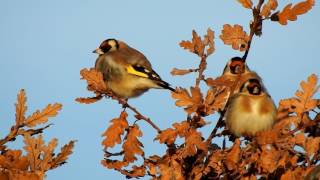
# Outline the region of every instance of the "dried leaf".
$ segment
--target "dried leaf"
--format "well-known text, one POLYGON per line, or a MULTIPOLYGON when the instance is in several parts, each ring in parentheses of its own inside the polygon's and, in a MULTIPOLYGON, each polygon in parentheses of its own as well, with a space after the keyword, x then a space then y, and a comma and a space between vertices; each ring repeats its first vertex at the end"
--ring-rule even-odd
POLYGON ((73 148, 74 148, 75 141, 70 141, 69 143, 64 145, 61 149, 60 153, 55 157, 54 157, 50 163, 50 169, 53 169, 58 167, 59 166, 60 166, 66 162, 66 161, 73 152, 73 148))
POLYGON ((191 97, 187 90, 183 88, 179 88, 174 92, 172 94, 172 98, 177 99, 176 103, 175 104, 180 107, 183 106, 185 106, 184 110, 189 114, 193 114, 192 113, 197 111, 198 107, 202 104, 203 100, 202 97, 202 93, 201 93, 199 88, 197 87, 192 87, 190 88, 191 92, 191 97))
POLYGON ((281 158, 279 151, 275 151, 277 150, 271 145, 267 144, 262 146, 262 152, 261 154, 258 162, 260 166, 261 167, 263 172, 267 173, 271 173, 274 172, 277 167, 278 160, 281 158))
POLYGON ((229 87, 231 88, 234 84, 234 81, 231 80, 225 76, 220 76, 215 79, 211 78, 206 79, 206 84, 211 87, 218 87, 222 86, 229 87))
POLYGON ((164 180, 174 179, 174 176, 172 171, 173 171, 171 167, 170 168, 168 163, 160 163, 162 164, 158 164, 159 170, 160 170, 161 178, 159 179, 164 180))
POLYGON ((145 176, 145 174, 146 168, 144 166, 140 166, 140 167, 133 165, 135 166, 133 166, 131 171, 124 170, 120 171, 120 172, 128 177, 133 178, 137 178, 145 176))
POLYGON ((218 176, 224 172, 224 164, 222 163, 223 161, 224 155, 223 151, 219 150, 215 151, 214 151, 212 155, 209 157, 209 161, 207 166, 203 172, 205 174, 207 174, 213 171, 213 172, 217 173, 218 176))
POLYGON ((76 98, 75 101, 76 101, 83 104, 89 104, 94 103, 102 99, 104 97, 100 95, 97 96, 93 97, 80 98, 76 98))
POLYGON ((296 4, 292 7, 292 5, 291 3, 286 6, 285 7, 281 12, 276 14, 278 18, 279 23, 282 25, 286 25, 288 20, 293 21, 297 20, 297 16, 300 15, 307 13, 310 9, 311 10, 315 3, 315 1, 313 0, 305 0, 307 1, 300 2, 296 4))
POLYGON ((178 75, 185 75, 191 73, 192 72, 194 72, 186 69, 180 69, 174 68, 173 70, 172 68, 171 75, 175 76, 178 75))
POLYGON ((37 125, 42 123, 46 123, 50 117, 55 117, 58 113, 58 111, 60 111, 63 105, 56 103, 52 105, 50 104, 48 104, 46 108, 41 111, 41 112, 38 110, 26 119, 25 122, 26 126, 31 127, 33 127, 37 125))
POLYGON ((42 151, 42 156, 43 154, 42 160, 40 165, 40 169, 43 171, 46 171, 50 169, 51 167, 51 165, 50 160, 51 162, 54 155, 54 151, 57 145, 58 141, 55 137, 54 139, 53 139, 49 142, 47 146, 44 145, 42 151))
POLYGON ((279 104, 280 105, 282 109, 288 109, 290 113, 291 112, 295 112, 300 119, 302 119, 302 114, 311 110, 315 108, 316 108, 318 102, 317 99, 312 99, 315 93, 319 90, 319 86, 317 86, 317 77, 314 73, 308 77, 308 78, 307 82, 302 81, 300 84, 302 90, 298 90, 294 95, 298 96, 290 99, 281 100, 279 104))
POLYGON ((210 89, 208 90, 207 95, 204 102, 205 108, 206 109, 205 111, 207 115, 208 115, 220 110, 223 110, 227 102, 229 95, 229 91, 226 89, 228 88, 220 87, 218 88, 210 89))
POLYGON ((232 145, 231 151, 227 154, 226 161, 225 163, 228 169, 228 170, 232 170, 237 168, 237 164, 239 161, 241 156, 240 141, 239 139, 235 139, 237 140, 235 141, 233 147, 232 145))
POLYGON ((159 134, 157 136, 155 139, 155 140, 159 140, 160 143, 165 143, 169 144, 169 145, 174 143, 178 135, 180 136, 178 137, 185 137, 188 132, 189 128, 190 128, 190 124, 186 121, 182 121, 181 123, 175 123, 173 124, 174 130, 173 128, 169 128, 164 130, 159 134))
POLYGON ((137 125, 133 125, 128 131, 128 133, 125 142, 124 142, 122 147, 124 151, 124 161, 128 162, 132 162, 138 159, 136 157, 135 155, 137 154, 143 156, 144 156, 144 151, 142 150, 143 144, 139 141, 137 137, 141 137, 142 135, 142 133, 137 125))
POLYGON ((107 87, 105 83, 104 82, 102 73, 97 71, 96 70, 92 68, 88 70, 88 69, 85 68, 80 71, 80 73, 82 77, 81 79, 85 79, 87 82, 88 86, 88 90, 100 93, 106 91, 107 89, 107 87))
POLYGON ((186 157, 195 155, 198 151, 198 150, 207 151, 207 146, 200 132, 198 132, 194 129, 189 129, 189 130, 185 137, 185 147, 181 155, 182 157, 186 157))
POLYGON ((209 48, 207 48, 206 53, 207 56, 211 55, 215 50, 214 43, 214 31, 213 31, 209 28, 208 27, 207 34, 206 36, 205 34, 204 43, 207 46, 209 46, 209 48))
POLYGON ((106 160, 102 160, 101 163, 101 164, 109 169, 121 170, 121 168, 129 165, 129 162, 125 162, 116 160, 104 159, 106 160))
POLYGON ((166 129, 162 131, 161 130, 161 134, 160 132, 155 139, 155 140, 159 140, 159 142, 163 144, 164 143, 168 144, 169 145, 174 143, 178 134, 177 135, 177 131, 171 128, 167 128, 169 129, 166 129))
POLYGON ((251 0, 237 0, 240 4, 241 2, 241 4, 244 8, 251 9, 253 4, 251 0))
POLYGON ((0 155, 0 166, 1 168, 10 169, 16 169, 24 171, 28 169, 29 164, 28 160, 26 156, 22 156, 22 151, 20 150, 9 150, 0 155))
POLYGON ((309 137, 306 141, 305 145, 305 149, 307 153, 308 156, 310 157, 314 155, 319 151, 320 143, 320 137, 314 137, 316 138, 309 137))
POLYGON ((171 161, 171 165, 170 163, 172 170, 173 168, 173 176, 175 180, 183 180, 187 179, 183 176, 183 173, 182 166, 177 160, 173 159, 171 161))
POLYGON ((34 138, 29 135, 28 135, 24 137, 24 141, 25 145, 24 148, 27 153, 27 157, 30 164, 30 167, 31 171, 42 170, 40 169, 41 161, 42 161, 41 156, 42 150, 44 146, 44 142, 42 138, 42 135, 37 136, 39 137, 34 138))
POLYGON ((179 45, 183 48, 190 51, 191 52, 198 55, 200 57, 207 56, 211 55, 214 51, 215 50, 214 43, 214 31, 213 31, 209 28, 208 27, 207 33, 204 37, 204 40, 202 40, 200 36, 199 36, 194 29, 192 32, 192 41, 184 41, 186 40, 181 41, 179 45), (206 50, 206 55, 205 52, 205 48, 206 50))
POLYGON ((222 34, 219 36, 222 41, 227 45, 231 45, 234 50, 246 51, 248 45, 249 37, 245 31, 244 31, 242 26, 235 24, 237 25, 232 26, 228 24, 225 24, 223 27, 222 34))
POLYGON ((277 8, 278 4, 277 0, 269 0, 263 7, 261 13, 260 11, 260 16, 267 17, 271 14, 271 10, 275 10, 277 8))
POLYGON ((26 103, 26 99, 27 100, 25 91, 22 89, 17 96, 17 103, 15 104, 16 108, 16 125, 20 125, 24 122, 25 118, 25 113, 27 109, 26 103))
POLYGON ((123 135, 125 131, 128 127, 128 123, 126 119, 128 115, 125 111, 122 111, 119 118, 112 119, 111 122, 112 123, 105 132, 104 132, 102 136, 106 138, 102 141, 102 145, 106 148, 114 147, 115 144, 117 144, 121 143, 121 135, 123 135))

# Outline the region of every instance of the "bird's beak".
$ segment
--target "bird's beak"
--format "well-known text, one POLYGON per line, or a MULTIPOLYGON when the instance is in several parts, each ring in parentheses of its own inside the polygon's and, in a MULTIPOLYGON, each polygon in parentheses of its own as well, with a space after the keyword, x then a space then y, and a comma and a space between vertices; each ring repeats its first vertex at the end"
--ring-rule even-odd
POLYGON ((95 49, 92 53, 95 53, 101 55, 105 53, 99 48, 95 49))

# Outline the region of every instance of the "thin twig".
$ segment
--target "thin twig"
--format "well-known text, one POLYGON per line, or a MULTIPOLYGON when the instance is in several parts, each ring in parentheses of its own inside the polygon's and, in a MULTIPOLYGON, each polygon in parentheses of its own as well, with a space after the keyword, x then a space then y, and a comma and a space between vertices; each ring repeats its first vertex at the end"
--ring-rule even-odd
POLYGON ((261 28, 263 19, 262 18, 260 15, 260 13, 261 7, 264 2, 264 0, 259 0, 257 7, 252 10, 253 12, 253 21, 250 25, 250 32, 249 36, 248 45, 244 55, 243 56, 242 58, 245 62, 248 55, 251 45, 252 39, 253 41, 253 36, 254 36, 258 29, 259 28, 261 28))
POLYGON ((123 107, 128 108, 135 113, 135 118, 136 116, 137 120, 143 120, 150 124, 159 134, 161 131, 161 130, 158 126, 153 123, 151 119, 143 115, 134 107, 129 104, 128 103, 126 100, 119 98, 116 96, 111 92, 104 92, 102 93, 106 96, 104 97, 111 97, 113 99, 119 101, 117 102, 123 106, 123 107))
POLYGON ((201 58, 201 59, 198 70, 198 76, 196 80, 196 85, 194 86, 199 87, 200 83, 200 81, 204 79, 204 77, 203 73, 205 70, 207 65, 206 60, 207 56, 205 55, 204 54, 201 58))
POLYGON ((211 143, 211 140, 215 137, 218 130, 222 125, 223 123, 223 119, 225 112, 225 110, 221 112, 220 115, 219 119, 218 120, 216 125, 210 134, 207 140, 206 139, 207 144, 211 143))

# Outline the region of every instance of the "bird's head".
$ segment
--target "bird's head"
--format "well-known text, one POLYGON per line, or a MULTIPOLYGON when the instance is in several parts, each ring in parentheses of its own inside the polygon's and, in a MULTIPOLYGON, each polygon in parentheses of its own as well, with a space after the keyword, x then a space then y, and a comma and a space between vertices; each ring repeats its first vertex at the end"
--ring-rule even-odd
POLYGON ((244 83, 240 89, 240 92, 247 93, 251 95, 259 95, 263 93, 263 88, 262 90, 261 82, 257 79, 250 79, 244 83))
POLYGON ((107 39, 103 41, 98 48, 93 51, 93 53, 96 53, 100 55, 110 52, 115 51, 119 49, 119 42, 115 39, 107 39))
POLYGON ((231 73, 237 75, 245 72, 245 67, 246 69, 245 65, 246 67, 245 63, 242 58, 238 57, 235 57, 231 59, 228 63, 229 68, 231 73))

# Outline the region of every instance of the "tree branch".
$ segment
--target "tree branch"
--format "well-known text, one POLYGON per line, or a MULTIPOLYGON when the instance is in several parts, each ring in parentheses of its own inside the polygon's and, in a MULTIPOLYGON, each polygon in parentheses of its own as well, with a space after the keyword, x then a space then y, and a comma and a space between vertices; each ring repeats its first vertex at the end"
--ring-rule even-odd
POLYGON ((143 115, 134 107, 129 104, 128 104, 127 100, 126 100, 119 98, 113 94, 114 93, 107 91, 109 92, 104 92, 102 93, 106 96, 104 97, 110 97, 115 100, 117 100, 119 104, 121 104, 124 108, 128 108, 133 112, 135 113, 135 118, 136 116, 137 120, 143 120, 147 122, 149 124, 159 133, 161 132, 161 130, 157 125, 153 123, 151 119, 143 115))
POLYGON ((252 39, 253 41, 253 37, 255 34, 259 36, 261 35, 262 23, 263 20, 261 16, 260 15, 261 7, 264 2, 264 0, 259 0, 257 7, 252 9, 253 17, 253 21, 250 25, 250 31, 248 45, 244 55, 243 54, 243 58, 242 56, 243 61, 246 61, 246 59, 250 50, 252 39))

